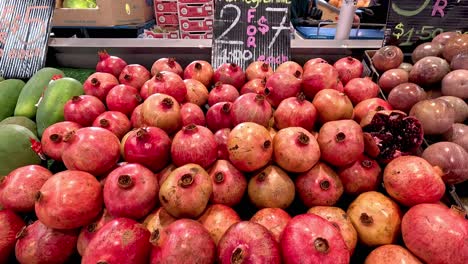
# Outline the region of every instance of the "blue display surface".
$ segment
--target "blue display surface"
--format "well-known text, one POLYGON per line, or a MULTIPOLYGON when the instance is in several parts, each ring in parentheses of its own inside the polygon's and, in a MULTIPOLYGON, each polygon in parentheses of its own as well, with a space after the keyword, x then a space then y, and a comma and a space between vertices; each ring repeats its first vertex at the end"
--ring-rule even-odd
MULTIPOLYGON (((307 39, 334 39, 335 34, 336 32, 336 28, 331 28, 321 27, 320 29, 317 27, 309 27, 299 26, 295 28, 299 34, 303 37, 307 39)), ((352 28, 350 34, 349 39, 384 39, 384 29, 356 29, 352 28)))

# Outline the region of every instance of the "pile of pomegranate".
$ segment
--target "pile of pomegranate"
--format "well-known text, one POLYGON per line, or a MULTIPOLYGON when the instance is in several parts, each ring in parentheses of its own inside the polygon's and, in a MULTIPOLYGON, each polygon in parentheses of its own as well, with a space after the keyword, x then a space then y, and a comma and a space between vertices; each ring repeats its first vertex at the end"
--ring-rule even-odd
MULTIPOLYGON (((426 124, 423 117, 396 107, 379 97, 380 85, 363 76, 362 63, 353 57, 342 58, 332 65, 320 58, 311 59, 303 66, 291 61, 281 64, 275 71, 266 63, 254 62, 245 70, 234 64, 224 64, 215 70, 207 61, 194 61, 184 69, 172 58, 158 59, 150 70, 140 65, 129 65, 119 58, 102 52, 96 70, 84 84, 85 95, 75 97, 67 103, 64 110, 66 121, 55 124, 46 129, 41 140, 43 153, 65 168, 54 173, 38 165, 20 167, 0 180, 0 263, 16 260, 21 263, 66 263, 80 255, 82 263, 179 263, 196 264, 353 263, 468 263, 468 223, 462 213, 442 203, 447 183, 460 183, 468 178, 467 173, 448 172, 446 167, 438 165, 444 157, 437 158, 446 148, 435 144, 420 154, 426 124)), ((458 147, 460 157, 468 160, 465 149, 458 147)))

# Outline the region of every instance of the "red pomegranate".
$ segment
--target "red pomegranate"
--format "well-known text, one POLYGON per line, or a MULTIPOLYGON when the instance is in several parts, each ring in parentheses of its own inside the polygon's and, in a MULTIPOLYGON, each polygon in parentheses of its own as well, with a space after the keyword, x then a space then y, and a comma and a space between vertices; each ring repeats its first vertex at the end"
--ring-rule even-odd
POLYGON ((214 83, 216 83, 220 81, 223 83, 232 85, 238 89, 240 89, 244 84, 246 80, 246 77, 244 72, 241 67, 233 63, 225 63, 220 66, 214 73, 213 78, 214 83))
POLYGON ((331 121, 346 119, 352 119, 353 115, 353 105, 349 98, 345 94, 333 89, 323 89, 316 94, 312 102, 317 111, 318 116, 321 123, 325 123, 331 121))
POLYGON ((83 257, 84 253, 88 246, 91 240, 95 237, 97 233, 105 224, 114 219, 114 217, 110 215, 106 209, 104 209, 103 212, 99 218, 94 222, 86 226, 82 227, 82 228, 78 237, 77 246, 78 253, 83 257))
POLYGON ((128 132, 130 131, 131 127, 131 123, 127 116, 121 112, 115 111, 108 111, 103 113, 96 118, 93 123, 93 127, 99 127, 110 131, 120 139, 128 132))
POLYGON ((323 63, 327 64, 329 63, 325 60, 321 58, 311 58, 313 59, 309 59, 304 65, 303 70, 306 71, 313 67, 317 64, 319 64, 323 63))
POLYGON ((266 81, 265 79, 252 79, 243 85, 240 91, 240 94, 252 93, 256 93, 259 94, 264 92, 266 81))
POLYGON ((261 61, 257 61, 250 63, 248 67, 246 69, 245 74, 248 81, 255 79, 267 79, 273 74, 273 70, 269 64, 261 61))
POLYGON ((210 234, 212 238, 216 245, 227 230, 230 227, 234 224, 240 222, 241 220, 237 213, 231 208, 225 205, 219 204, 214 204, 209 206, 198 220, 203 226, 210 234))
POLYGON ((356 105, 360 102, 368 99, 377 97, 379 90, 379 86, 375 83, 368 77, 362 78, 355 78, 351 80, 345 85, 344 90, 345 93, 349 98, 354 105, 356 105))
POLYGON ((185 97, 185 102, 188 102, 196 104, 201 107, 203 107, 206 103, 208 99, 209 94, 208 90, 204 84, 194 79, 185 79, 184 82, 186 86, 187 92, 186 99, 185 97))
POLYGON ((192 103, 184 103, 181 107, 181 115, 183 126, 186 126, 190 124, 193 124, 201 126, 205 126, 206 121, 205 120, 205 116, 202 109, 197 105, 192 103))
POLYGON ((151 75, 154 76, 163 71, 172 72, 182 77, 183 75, 183 70, 179 63, 177 62, 175 58, 160 58, 153 63, 151 70, 151 75))
POLYGON ((64 117, 66 121, 74 122, 84 127, 91 126, 96 117, 106 111, 106 108, 103 102, 98 98, 94 96, 88 95, 81 95, 79 96, 74 96, 71 100, 67 101, 64 107, 64 117))
POLYGON ((99 57, 99 61, 97 65, 96 66, 96 72, 110 73, 111 74, 118 78, 121 72, 127 65, 127 64, 124 60, 120 58, 115 56, 111 56, 105 51, 102 51, 98 52, 99 57))
POLYGON ((217 103, 222 102, 233 102, 239 97, 239 93, 236 87, 233 86, 229 84, 224 84, 221 82, 217 82, 211 91, 210 91, 208 99, 208 106, 212 106, 217 103))
POLYGON ((143 118, 142 109, 143 105, 141 104, 140 103, 132 112, 130 120, 133 128, 140 128, 144 126, 145 126, 145 124, 143 118))
POLYGON ((334 66, 337 70, 339 74, 339 77, 342 83, 345 85, 351 80, 355 78, 359 78, 362 76, 363 72, 363 64, 358 60, 352 57, 348 56, 349 57, 342 58, 335 62, 334 66))
POLYGON ((180 106, 178 102, 171 96, 163 94, 153 94, 144 101, 142 109, 143 120, 145 124, 163 129, 167 134, 172 134, 178 131, 182 126, 182 120, 180 110, 180 106))
POLYGON ((62 156, 63 152, 66 147, 67 143, 65 141, 66 137, 71 133, 75 133, 75 131, 81 128, 81 125, 73 122, 66 121, 62 122, 58 122, 46 128, 42 136, 41 143, 44 154, 53 159, 57 161, 62 161, 62 156))
POLYGON ((401 246, 397 245, 384 245, 375 249, 369 254, 365 260, 364 264, 388 264, 392 263, 399 264, 422 264, 422 262, 418 259, 406 249, 401 246))
POLYGON ((311 102, 307 101, 304 94, 300 93, 297 97, 291 97, 283 100, 279 105, 274 113, 275 126, 279 129, 290 127, 301 127, 309 131, 313 131, 317 118, 317 111, 315 107, 311 102))
POLYGON ((86 95, 90 95, 94 96, 98 98, 103 102, 105 102, 106 97, 109 91, 115 86, 119 84, 119 82, 115 76, 111 74, 107 73, 97 72, 88 77, 83 86, 84 92, 86 95))
POLYGON ((106 98, 106 105, 110 111, 118 111, 128 116, 130 116, 136 107, 143 102, 143 100, 140 95, 138 90, 132 86, 124 85, 118 85, 110 90, 106 98))
POLYGON ((141 89, 141 97, 147 99, 150 95, 158 93, 165 94, 173 97, 180 103, 184 102, 187 94, 187 89, 185 84, 180 76, 175 73, 171 72, 163 71, 164 72, 159 72, 151 79, 146 82, 141 89))
POLYGON ((194 79, 200 82, 206 86, 206 87, 210 86, 214 73, 214 71, 210 63, 206 61, 201 60, 197 60, 192 62, 185 68, 184 73, 184 79, 194 79))
POLYGON ((125 67, 122 71, 119 77, 119 79, 120 83, 134 87, 139 90, 143 85, 143 84, 151 78, 151 74, 144 66, 137 64, 130 64, 125 67))
POLYGON ((206 119, 207 127, 213 132, 215 132, 221 129, 226 128, 231 128, 233 127, 231 117, 232 102, 220 102, 215 104, 209 108, 206 114, 206 119))
POLYGON ((56 229, 74 229, 92 223, 94 219, 98 216, 102 208, 103 201, 102 192, 102 187, 95 177, 87 172, 70 170, 59 172, 48 179, 36 195, 35 211, 39 220, 47 226, 56 229))
POLYGON ((301 80, 290 74, 278 72, 276 72, 266 81, 264 93, 268 102, 274 107, 276 108, 284 99, 295 96, 301 91, 301 80))
POLYGON ((270 104, 264 99, 266 99, 264 95, 251 93, 246 94, 242 95, 234 101, 231 110, 231 119, 234 126, 246 122, 251 122, 259 124, 265 127, 267 127, 272 116, 272 108, 270 104))
POLYGON ((354 118, 353 118, 356 122, 360 123, 363 118, 370 112, 372 111, 393 110, 392 106, 386 101, 380 98, 371 98, 362 101, 356 105, 355 104, 354 111, 354 118))
POLYGON ((158 173, 156 174, 157 176, 159 185, 161 186, 162 184, 172 172, 173 171, 177 168, 174 164, 171 163, 158 173))
POLYGON ((261 209, 254 214, 250 220, 250 222, 258 223, 268 229, 273 235, 275 239, 279 244, 280 238, 282 234, 284 229, 291 218, 291 217, 287 212, 282 209, 278 208, 265 208, 261 209))
POLYGON ((372 191, 376 191, 378 188, 382 178, 382 170, 378 163, 374 160, 367 156, 363 154, 353 163, 347 166, 339 168, 338 174, 343 184, 344 188, 344 192, 351 195, 356 195, 360 194, 364 192, 372 191))
POLYGON ((304 93, 309 99, 313 99, 317 93, 321 90, 326 89, 336 89, 339 81, 339 75, 337 70, 331 65, 327 63, 319 63, 309 68, 305 67, 302 84, 302 88, 304 93))
POLYGON ((303 68, 297 63, 293 61, 287 61, 281 64, 277 67, 275 72, 279 72, 291 74, 292 75, 299 79, 302 79, 303 72, 303 68))
POLYGON ((218 155, 218 159, 222 159, 227 160, 229 159, 229 152, 227 148, 227 143, 231 129, 229 128, 224 128, 219 130, 214 134, 215 140, 217 144, 218 155))
POLYGON ((0 228, 0 263, 7 263, 11 255, 13 255, 14 250, 16 241, 16 235, 25 225, 25 224, 22 218, 14 213, 12 210, 6 209, 0 209, 0 226, 3 228, 0 228))
POLYGON ((216 204, 221 204, 226 205, 232 207, 240 203, 242 199, 247 188, 247 181, 243 173, 236 169, 229 161, 225 160, 217 160, 213 165, 208 171, 213 185, 213 190, 212 195, 210 198, 210 202, 216 204))

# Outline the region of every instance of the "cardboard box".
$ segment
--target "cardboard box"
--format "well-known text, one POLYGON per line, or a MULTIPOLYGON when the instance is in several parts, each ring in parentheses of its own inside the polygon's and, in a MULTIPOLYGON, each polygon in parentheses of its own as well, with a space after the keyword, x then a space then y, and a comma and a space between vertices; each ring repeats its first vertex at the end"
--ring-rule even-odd
POLYGON ((176 1, 166 1, 156 0, 154 1, 155 13, 176 13, 178 12, 177 3, 176 1))
POLYGON ((156 13, 156 19, 157 25, 161 26, 170 25, 179 25, 179 21, 177 13, 156 13))
POLYGON ((178 8, 179 13, 179 17, 203 17, 212 16, 214 13, 214 6, 212 2, 208 3, 195 3, 197 4, 189 3, 191 4, 183 3, 179 3, 178 8))
POLYGON ((80 9, 62 8, 62 4, 63 0, 57 0, 53 20, 53 26, 59 26, 94 27, 109 27, 119 25, 142 24, 154 18, 153 0, 134 0, 130 1, 126 0, 97 0, 98 8, 90 9, 80 9))
POLYGON ((212 31, 208 31, 210 32, 181 32, 181 39, 212 39, 213 35, 212 31))
POLYGON ((214 20, 212 16, 211 17, 199 18, 179 18, 180 28, 182 31, 189 32, 194 32, 211 31, 213 28, 214 20))
POLYGON ((179 39, 179 31, 177 30, 166 32, 157 33, 152 31, 148 31, 145 31, 145 38, 149 38, 164 39, 179 39))

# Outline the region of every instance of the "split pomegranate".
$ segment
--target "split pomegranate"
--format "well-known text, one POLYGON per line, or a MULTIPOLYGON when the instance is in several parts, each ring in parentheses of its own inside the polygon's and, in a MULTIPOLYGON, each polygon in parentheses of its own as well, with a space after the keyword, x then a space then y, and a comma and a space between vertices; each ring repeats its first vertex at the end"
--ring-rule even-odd
POLYGON ((346 245, 340 232, 332 223, 317 215, 311 213, 296 216, 289 221, 285 228, 281 237, 280 245, 284 263, 287 264, 312 263, 335 264, 347 264, 350 260, 350 253, 346 245))
POLYGON ((127 63, 122 59, 118 57, 109 55, 106 51, 102 51, 98 52, 99 57, 99 61, 96 66, 96 72, 110 73, 111 74, 118 78, 123 69, 127 66, 127 63))
POLYGON ((212 106, 217 103, 222 102, 233 102, 239 97, 239 93, 236 87, 233 86, 229 84, 224 84, 218 81, 210 92, 208 98, 208 106, 212 106))
POLYGON ((97 233, 105 224, 114 219, 114 217, 110 215, 106 209, 104 209, 100 217, 94 222, 86 226, 82 227, 82 228, 78 237, 77 246, 77 250, 80 255, 83 256, 91 240, 95 237, 97 233))
POLYGON ((102 192, 102 187, 95 177, 87 172, 69 170, 55 174, 47 180, 36 195, 35 211, 39 220, 47 226, 56 229, 74 229, 92 223, 94 219, 98 216, 102 208, 103 201, 102 192))
POLYGON ((329 63, 325 60, 321 58, 313 58, 311 59, 310 59, 305 63, 303 68, 304 72, 312 68, 317 64, 319 64, 323 63, 327 64, 329 63))
POLYGON ((224 129, 219 129, 214 135, 217 146, 218 159, 222 159, 227 160, 229 159, 229 152, 227 148, 227 143, 231 129, 229 128, 222 128, 224 129))
POLYGON ((402 69, 391 69, 383 73, 379 79, 378 83, 381 89, 387 94, 391 92, 393 88, 401 84, 409 82, 408 81, 409 77, 409 73, 406 71, 402 69))
POLYGON ((213 186, 213 190, 212 194, 210 198, 210 202, 214 204, 221 204, 233 207, 234 206, 240 203, 242 199, 247 188, 247 181, 244 175, 232 165, 229 161, 225 160, 217 160, 212 167, 208 170, 213 186))
POLYGON ((343 186, 337 174, 328 166, 325 163, 319 162, 310 170, 298 176, 295 181, 296 190, 302 202, 308 207, 320 205, 325 206, 332 206, 337 202, 343 193, 343 186))
POLYGON ((66 263, 74 252, 78 238, 78 230, 59 230, 48 227, 39 221, 36 221, 28 226, 23 228, 17 235, 17 242, 15 248, 16 259, 21 263, 66 263))
POLYGON ((130 131, 131 127, 131 123, 127 116, 121 112, 115 111, 107 111, 98 116, 94 121, 92 125, 94 127, 99 127, 108 130, 114 134, 120 139, 128 132, 130 131))
POLYGON ((41 143, 44 154, 53 159, 57 161, 62 161, 62 156, 63 152, 66 147, 67 143, 65 141, 66 137, 71 133, 75 133, 75 131, 81 128, 81 125, 73 122, 68 121, 59 122, 54 124, 50 126, 45 129, 41 139, 41 143))
POLYGON ((266 82, 264 93, 268 102, 275 108, 285 99, 291 97, 296 96, 301 90, 301 80, 290 74, 278 72, 275 72, 266 82))
POLYGON ((340 179, 344 187, 344 192, 351 195, 358 195, 364 192, 373 191, 377 190, 382 179, 382 170, 378 163, 374 160, 364 154, 359 157, 357 161, 347 166, 339 168, 338 173, 340 179))
POLYGON ((145 100, 151 95, 156 93, 165 94, 171 96, 177 100, 177 102, 181 103, 185 101, 187 93, 187 89, 185 84, 180 76, 172 72, 162 71, 164 72, 159 72, 151 79, 147 81, 141 89, 141 95, 145 100))
POLYGON ((259 94, 264 92, 265 87, 266 83, 266 80, 262 79, 253 79, 244 84, 240 90, 240 94, 253 93, 259 94))
POLYGON ((392 106, 395 110, 400 110, 407 113, 411 110, 412 106, 418 102, 426 99, 427 95, 425 91, 421 87, 416 84, 410 83, 402 83, 393 88, 390 92, 388 96, 388 101, 392 106))
POLYGON ((250 63, 245 72, 246 78, 249 81, 255 79, 268 79, 272 74, 273 76, 273 70, 269 64, 261 61, 257 61, 250 63))
POLYGON ((198 220, 209 233, 210 233, 211 237, 216 245, 227 230, 230 227, 234 224, 240 222, 241 220, 237 213, 231 208, 225 205, 219 204, 214 204, 209 206, 198 220))
POLYGON ((259 173, 250 179, 248 186, 248 195, 252 203, 258 208, 279 208, 284 209, 290 206, 294 199, 295 195, 294 183, 286 172, 285 172, 280 168, 276 166, 268 166, 259 173))
POLYGON ((281 64, 277 67, 275 72, 279 73, 278 72, 290 74, 294 76, 299 79, 302 79, 303 72, 303 68, 297 63, 293 61, 287 61, 281 64))
POLYGON ((320 159, 320 149, 316 139, 311 133, 304 129, 299 127, 288 127, 290 128, 285 128, 278 131, 273 139, 273 160, 282 168, 287 171, 299 173, 310 170, 320 159))
POLYGON ((182 120, 180 110, 180 106, 176 99, 171 96, 163 94, 153 94, 145 100, 143 104, 142 111, 144 123, 150 126, 157 127, 162 129, 170 135, 178 131, 182 126, 182 120))
POLYGON ((209 175, 203 168, 195 164, 187 164, 175 169, 161 185, 159 193, 159 200, 163 207, 173 216, 177 218, 195 218, 201 215, 205 209, 207 205, 213 190, 213 186, 209 175))
POLYGON ((409 81, 417 84, 423 86, 429 87, 429 86, 438 84, 450 71, 450 67, 447 61, 441 58, 432 56, 427 56, 415 63, 409 75, 409 81))
POLYGON ((217 131, 224 128, 233 128, 231 117, 232 102, 220 102, 211 106, 208 110, 206 114, 206 123, 208 128, 213 132, 217 131))
POLYGON ((385 46, 381 48, 373 55, 372 60, 373 65, 378 71, 383 72, 384 72, 390 69, 398 68, 399 66, 403 61, 403 57, 404 57, 403 53, 399 47, 395 46, 385 46))
POLYGON ((243 263, 274 264, 280 264, 281 262, 280 250, 272 234, 266 228, 259 224, 248 221, 242 221, 231 226, 226 232, 219 242, 218 247, 218 262, 221 264, 239 264, 243 263))
POLYGON ((67 101, 64 107, 64 117, 66 121, 74 122, 84 127, 91 126, 96 117, 106 111, 106 108, 103 102, 98 98, 94 96, 88 95, 81 95, 79 96, 74 96, 71 100, 67 101))
POLYGON ((362 76, 363 72, 363 64, 358 60, 352 57, 348 56, 349 57, 342 58, 336 61, 333 66, 337 69, 341 82, 345 85, 351 80, 355 78, 359 78, 362 76))
POLYGON ((250 222, 257 223, 263 226, 269 230, 273 235, 276 241, 279 243, 282 234, 284 229, 291 218, 291 217, 287 212, 282 209, 278 208, 265 208, 259 210, 254 214, 250 220, 250 222))
POLYGON ((455 120, 455 111, 450 104, 445 101, 441 99, 431 99, 429 100, 424 100, 417 103, 412 107, 409 113, 410 116, 413 116, 419 120, 422 126, 425 135, 433 135, 442 134, 446 132, 454 124, 455 120))
POLYGON ((41 166, 35 165, 29 165, 15 169, 6 176, 0 178, 0 204, 6 209, 10 209, 16 212, 34 212, 35 196, 44 184, 53 174, 47 169, 41 166))
POLYGON ((315 107, 311 102, 307 101, 304 94, 300 93, 297 97, 291 97, 286 99, 281 102, 274 113, 275 126, 279 129, 290 127, 301 127, 311 132, 314 128, 317 117, 317 111, 315 107))
POLYGON ((246 81, 246 77, 244 72, 241 67, 233 63, 225 63, 220 66, 214 73, 213 78, 214 83, 220 82, 220 81, 225 84, 229 84, 234 86, 235 87, 239 90, 244 85, 246 81))
POLYGON ((183 126, 186 126, 190 124, 193 124, 201 126, 205 126, 205 116, 202 109, 197 105, 192 103, 184 103, 181 107, 181 111, 180 109, 182 121, 183 126))
POLYGON ((351 119, 353 116, 353 105, 349 98, 345 94, 333 89, 325 89, 320 91, 316 94, 312 103, 316 109, 318 114, 319 120, 323 123, 336 120, 347 119, 351 119))
POLYGON ((140 103, 133 111, 130 120, 133 128, 139 128, 145 126, 142 113, 142 109, 143 105, 141 104, 140 103))
POLYGON ((143 223, 146 227, 152 234, 156 231, 156 232, 159 231, 159 233, 163 232, 166 227, 177 220, 177 218, 175 218, 168 213, 162 206, 154 211, 146 217, 143 223))
POLYGON ((109 92, 114 86, 119 85, 119 81, 114 75, 107 73, 98 72, 89 76, 84 83, 83 87, 85 95, 90 95, 94 96, 98 98, 103 102, 105 102, 106 97, 109 92))
POLYGON ((310 68, 303 67, 305 68, 302 83, 302 88, 304 93, 308 98, 312 100, 319 91, 325 89, 336 89, 339 82, 339 74, 337 70, 331 65, 327 63, 319 63, 310 68))
POLYGON ((210 63, 206 61, 200 60, 196 60, 192 62, 185 68, 184 73, 184 79, 194 79, 202 83, 206 87, 210 86, 212 79, 214 75, 214 71, 210 63))
POLYGON ((88 248, 93 250, 86 250, 82 259, 82 264, 111 263, 148 263, 151 250, 151 244, 148 242, 150 238, 150 232, 141 224, 133 220, 125 218, 117 218, 107 223, 97 232, 95 237, 89 243, 88 248))
POLYGON ((194 163, 206 168, 213 164, 217 158, 217 144, 212 133, 208 128, 192 124, 186 126, 174 136, 171 148, 171 155, 173 163, 177 166, 181 166, 190 163, 194 163))
POLYGON ((183 70, 181 66, 176 60, 175 58, 160 58, 154 62, 151 68, 151 75, 154 76, 163 71, 172 72, 180 76, 181 78, 183 75, 183 70))
POLYGON ((187 102, 193 103, 199 105, 197 106, 203 107, 206 103, 208 99, 209 94, 208 90, 204 84, 194 79, 185 79, 184 82, 187 90, 187 94, 185 100, 187 102))
POLYGON ((154 172, 160 171, 162 169, 169 163, 170 157, 171 138, 162 130, 156 127, 144 127, 136 130, 130 131, 126 141, 122 143, 124 155, 123 156, 126 161, 132 163, 138 163, 148 168, 154 172))
POLYGON ((143 102, 143 100, 140 95, 137 89, 133 87, 126 85, 118 85, 110 90, 106 98, 106 105, 110 111, 118 111, 128 116, 130 116, 136 107, 143 102))
POLYGON ((250 122, 246 122, 238 125, 232 130, 229 136, 227 145, 229 153, 229 159, 236 168, 242 171, 251 172, 264 167, 271 159, 273 150, 272 143, 272 139, 268 130, 264 127, 255 123, 250 122))
POLYGON ((272 116, 272 108, 270 104, 264 99, 266 99, 264 95, 251 93, 246 94, 242 95, 234 101, 231 110, 231 120, 234 126, 246 122, 252 122, 267 127, 272 116))
POLYGON ((375 83, 368 77, 362 78, 355 78, 351 80, 346 84, 344 88, 344 92, 348 97, 354 105, 355 105, 364 100, 377 97, 379 90, 379 86, 375 83))
POLYGON ((371 98, 362 101, 356 105, 355 104, 354 111, 354 120, 359 123, 361 122, 362 118, 363 118, 371 111, 391 110, 393 109, 391 105, 386 101, 380 98, 371 98))
POLYGON ((140 90, 144 83, 150 79, 151 78, 151 74, 144 66, 137 64, 130 64, 132 65, 127 65, 122 71, 119 77, 119 79, 120 83, 134 87, 139 90, 140 90))
POLYGON ((364 264, 422 264, 422 262, 416 258, 413 254, 406 249, 401 246, 397 245, 384 245, 375 249, 369 254, 365 260, 364 264))
POLYGON ((364 245, 371 246, 376 246, 395 243, 400 231, 401 213, 397 204, 392 200, 381 193, 372 191, 360 194, 351 204, 348 208, 347 213, 357 232, 360 240, 364 245))
POLYGON ((142 218, 148 214, 155 206, 157 202, 159 187, 157 177, 150 170, 139 164, 133 163, 128 163, 113 170, 107 177, 103 190, 104 203, 106 208, 111 215, 115 217, 124 217, 137 220, 142 218))
POLYGON ((0 226, 3 228, 0 228, 0 263, 7 263, 11 255, 13 255, 14 250, 16 241, 16 235, 25 225, 25 224, 22 218, 14 213, 12 210, 6 209, 0 209, 0 226))
POLYGON ((69 170, 78 170, 88 172, 96 176, 98 176, 109 171, 118 161, 120 157, 120 143, 118 138, 111 132, 105 129, 97 127, 88 127, 79 129, 73 134, 68 134, 64 139, 67 143, 62 155, 62 158, 65 165, 69 170))

